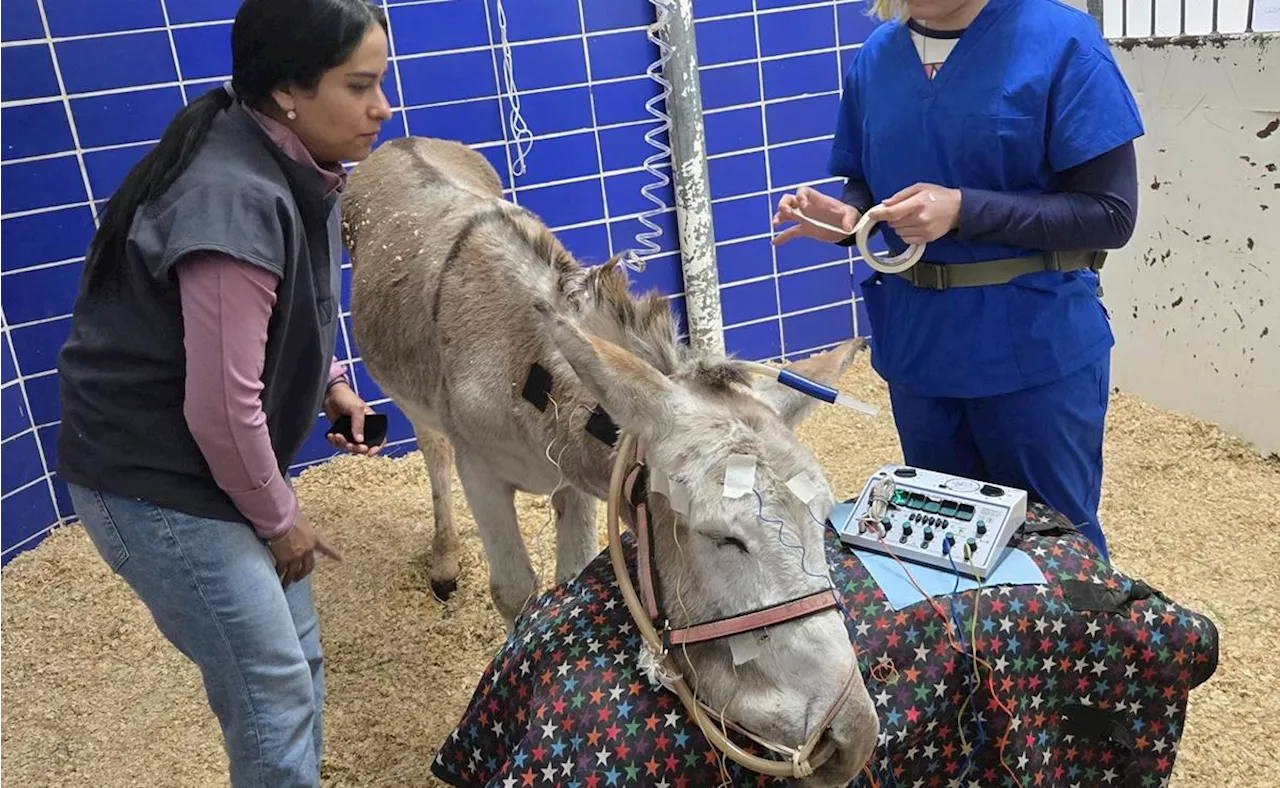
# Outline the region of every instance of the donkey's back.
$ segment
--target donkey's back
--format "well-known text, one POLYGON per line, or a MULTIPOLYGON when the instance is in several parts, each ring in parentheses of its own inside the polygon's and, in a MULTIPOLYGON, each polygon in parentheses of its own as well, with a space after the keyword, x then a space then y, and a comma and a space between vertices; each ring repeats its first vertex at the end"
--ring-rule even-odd
POLYGON ((369 373, 411 416, 439 430, 454 416, 449 404, 463 398, 447 391, 450 384, 466 386, 480 396, 508 380, 510 371, 536 358, 531 295, 554 301, 564 278, 582 276, 581 270, 536 216, 504 199, 498 174, 482 155, 453 141, 412 137, 386 142, 351 173, 344 196, 344 241, 352 256, 353 328, 369 373))

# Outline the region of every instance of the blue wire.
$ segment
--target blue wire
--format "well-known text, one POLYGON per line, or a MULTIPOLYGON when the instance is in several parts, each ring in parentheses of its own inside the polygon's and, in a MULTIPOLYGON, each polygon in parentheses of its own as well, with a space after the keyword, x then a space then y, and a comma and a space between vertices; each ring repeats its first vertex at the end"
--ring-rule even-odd
MULTIPOLYGON (((798 544, 788 544, 782 537, 785 524, 783 520, 765 517, 763 510, 763 498, 754 487, 752 491, 757 499, 758 505, 758 519, 762 522, 777 525, 777 539, 784 547, 800 550, 802 571, 810 576, 828 583, 835 592, 835 599, 837 607, 847 620, 851 619, 851 615, 843 603, 839 590, 831 586, 830 578, 811 572, 807 567, 807 549, 802 541, 798 544)), ((818 521, 806 504, 806 510, 812 519, 825 529, 826 525, 818 521)))

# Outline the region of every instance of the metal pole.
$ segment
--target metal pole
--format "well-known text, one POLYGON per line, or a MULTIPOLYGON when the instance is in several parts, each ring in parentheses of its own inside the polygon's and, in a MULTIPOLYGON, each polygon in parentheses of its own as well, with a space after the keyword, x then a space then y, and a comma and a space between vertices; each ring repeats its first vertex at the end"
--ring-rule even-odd
POLYGON ((672 52, 664 74, 673 87, 665 108, 671 119, 672 166, 690 345, 696 349, 724 354, 725 348, 712 216, 692 0, 658 0, 671 9, 665 33, 672 52))
POLYGON ((1103 8, 1104 0, 1087 0, 1087 9, 1089 13, 1095 20, 1100 30, 1104 30, 1104 12, 1103 8))

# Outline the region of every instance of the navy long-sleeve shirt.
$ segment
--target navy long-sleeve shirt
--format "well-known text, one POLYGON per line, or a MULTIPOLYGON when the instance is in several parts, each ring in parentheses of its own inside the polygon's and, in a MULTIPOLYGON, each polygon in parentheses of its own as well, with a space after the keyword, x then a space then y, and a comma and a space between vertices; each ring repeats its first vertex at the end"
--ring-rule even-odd
MULTIPOLYGON (((962 188, 961 214, 956 237, 963 240, 1005 244, 1049 251, 1116 249, 1127 243, 1134 229, 1137 207, 1136 156, 1133 143, 1129 142, 1060 174, 1053 180, 1051 192, 1043 194, 1012 193, 962 188)), ((865 214, 876 202, 865 181, 850 179, 844 185, 842 200, 865 214)), ((841 243, 850 246, 853 240, 851 235, 841 243)))

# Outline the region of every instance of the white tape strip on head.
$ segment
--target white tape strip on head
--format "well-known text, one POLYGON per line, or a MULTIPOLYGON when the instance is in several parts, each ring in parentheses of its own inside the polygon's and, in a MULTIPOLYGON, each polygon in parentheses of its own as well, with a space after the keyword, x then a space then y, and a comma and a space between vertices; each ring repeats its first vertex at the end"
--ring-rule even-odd
POLYGON ((723 496, 727 498, 736 499, 748 494, 754 489, 756 465, 756 459, 753 455, 731 454, 728 459, 725 472, 723 486, 723 496))
POLYGON ((670 485, 669 480, 665 473, 657 469, 653 469, 650 474, 650 487, 651 491, 662 495, 670 499, 670 485))
POLYGON ((673 510, 682 515, 688 516, 691 495, 687 487, 681 483, 675 480, 669 480, 670 490, 669 498, 670 504, 673 510))
POLYGON ((820 491, 819 487, 811 482, 806 474, 802 472, 793 477, 786 482, 788 489, 803 503, 807 505, 816 498, 820 491))
POLYGON ((732 654, 733 664, 737 666, 747 663, 759 656, 761 652, 756 633, 750 631, 737 634, 727 639, 732 654))

